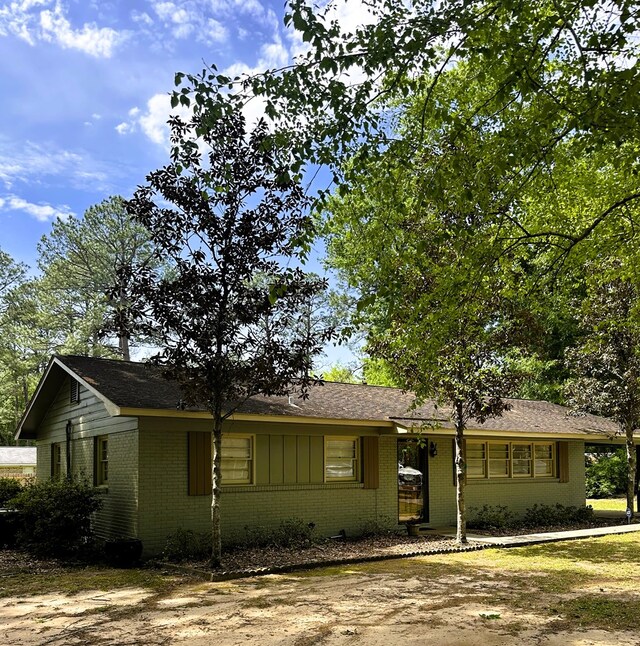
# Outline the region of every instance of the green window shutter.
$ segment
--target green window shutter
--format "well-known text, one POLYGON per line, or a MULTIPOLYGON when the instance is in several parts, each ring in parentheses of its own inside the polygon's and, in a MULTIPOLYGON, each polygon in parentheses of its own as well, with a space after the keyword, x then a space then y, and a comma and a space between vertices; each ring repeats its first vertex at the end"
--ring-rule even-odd
POLYGON ((374 436, 365 436, 362 440, 362 453, 363 481, 365 489, 375 489, 379 488, 379 438, 374 436))
POLYGON ((559 481, 564 483, 569 482, 569 443, 565 441, 558 441, 558 475, 559 481))
POLYGON ((211 470, 212 466, 211 449, 211 433, 207 432, 188 432, 188 495, 192 496, 205 495, 211 495, 212 487, 212 479, 211 470))

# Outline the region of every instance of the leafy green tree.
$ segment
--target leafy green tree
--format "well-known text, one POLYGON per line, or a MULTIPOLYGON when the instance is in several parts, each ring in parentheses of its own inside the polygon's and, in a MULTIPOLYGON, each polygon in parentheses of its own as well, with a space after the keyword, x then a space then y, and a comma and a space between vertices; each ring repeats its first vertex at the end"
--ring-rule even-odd
POLYGON ((359 383, 359 381, 354 373, 354 369, 348 365, 338 362, 333 364, 327 369, 323 371, 322 376, 323 380, 330 382, 351 383, 359 383))
POLYGON ((444 167, 433 183, 433 191, 458 178, 454 163, 468 143, 469 135, 482 135, 475 173, 464 175, 470 203, 485 190, 486 178, 496 177, 501 185, 502 208, 484 214, 495 221, 523 224, 518 237, 523 241, 545 241, 569 249, 589 235, 605 220, 624 218, 625 208, 640 197, 637 183, 629 183, 601 207, 585 214, 585 227, 567 231, 560 220, 548 221, 544 227, 532 228, 521 222, 515 200, 523 189, 554 168, 556 152, 571 141, 580 149, 597 152, 607 150, 612 162, 631 173, 637 167, 640 73, 637 64, 640 17, 632 0, 542 0, 530 3, 483 0, 433 2, 422 0, 400 3, 394 0, 366 3, 371 18, 347 33, 332 16, 332 2, 321 11, 305 0, 293 0, 285 20, 309 46, 293 66, 250 77, 230 79, 211 66, 199 74, 177 74, 173 101, 213 114, 220 113, 221 88, 249 101, 256 95, 265 99, 265 112, 295 144, 301 161, 331 166, 338 181, 348 181, 346 159, 357 169, 368 164, 372 155, 384 153, 391 145, 406 164, 415 163, 415 150, 437 131, 438 150, 449 152, 454 166, 444 167), (409 96, 414 103, 418 119, 416 129, 400 134, 392 127, 398 105, 409 96))
POLYGON ((0 313, 4 310, 5 306, 4 302, 10 290, 23 282, 26 278, 27 268, 23 263, 18 263, 7 253, 0 249, 0 313))
POLYGON ((504 286, 499 272, 494 269, 492 241, 496 233, 482 221, 480 206, 465 212, 451 195, 449 201, 429 199, 419 188, 423 179, 421 164, 409 170, 391 154, 387 158, 373 161, 342 196, 329 201, 325 231, 330 265, 335 267, 346 284, 360 293, 355 325, 364 327, 367 333, 365 350, 373 358, 382 360, 396 384, 415 393, 418 402, 433 398, 446 410, 455 428, 457 499, 457 541, 466 542, 464 431, 470 419, 482 422, 491 417, 500 415, 508 406, 504 398, 513 393, 519 377, 510 358, 518 339, 512 320, 517 312, 504 294, 504 286))
POLYGON ((37 380, 39 372, 43 364, 43 356, 48 356, 50 335, 47 326, 47 322, 41 317, 36 299, 37 281, 27 279, 27 267, 22 263, 17 263, 5 252, 0 251, 0 444, 5 445, 15 444, 14 436, 18 421, 24 410, 37 380))
POLYGON ((614 452, 593 455, 586 446, 585 482, 587 498, 607 498, 621 493, 625 494, 627 489, 628 467, 625 449, 619 449, 614 452))
POLYGON ((124 198, 114 196, 88 209, 81 219, 56 220, 49 235, 42 238, 38 246, 40 255, 39 265, 43 275, 42 281, 50 295, 48 305, 53 319, 67 336, 64 342, 73 352, 95 354, 117 354, 126 360, 130 359, 130 351, 132 310, 136 307, 129 299, 132 266, 144 266, 153 260, 153 247, 148 232, 128 214, 124 198), (115 352, 102 339, 105 326, 117 335, 119 348, 115 352))
POLYGON ((239 108, 231 100, 217 116, 194 113, 188 122, 176 117, 170 122, 174 146, 172 163, 147 175, 147 184, 137 190, 129 205, 130 213, 149 231, 159 258, 172 262, 173 272, 163 274, 149 264, 133 268, 133 292, 141 305, 136 329, 158 336, 162 350, 154 360, 183 387, 184 405, 203 405, 212 414, 212 565, 221 562, 220 512, 222 423, 251 395, 282 395, 298 391, 303 397, 311 381, 312 361, 330 335, 328 331, 307 332, 305 307, 326 284, 290 266, 302 252, 311 224, 306 199, 288 151, 269 132, 263 121, 249 131, 239 108), (291 329, 306 331, 292 338, 291 329))
POLYGON ((598 267, 600 273, 592 275, 587 296, 580 309, 580 320, 585 334, 578 345, 566 354, 575 375, 568 385, 570 403, 577 409, 611 417, 619 424, 621 433, 625 438, 627 466, 626 496, 628 509, 634 510, 636 459, 634 431, 640 427, 640 322, 639 315, 640 302, 637 282, 630 276, 620 277, 617 266, 613 271, 613 277, 602 267, 598 267))

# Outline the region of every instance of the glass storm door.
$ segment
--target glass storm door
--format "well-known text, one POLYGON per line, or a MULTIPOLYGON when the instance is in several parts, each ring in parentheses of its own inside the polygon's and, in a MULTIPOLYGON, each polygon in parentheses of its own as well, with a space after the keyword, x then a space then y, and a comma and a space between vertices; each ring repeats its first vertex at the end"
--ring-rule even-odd
POLYGON ((427 489, 426 450, 414 439, 399 439, 397 450, 398 474, 398 522, 403 523, 415 521, 428 521, 428 504, 425 505, 427 489))

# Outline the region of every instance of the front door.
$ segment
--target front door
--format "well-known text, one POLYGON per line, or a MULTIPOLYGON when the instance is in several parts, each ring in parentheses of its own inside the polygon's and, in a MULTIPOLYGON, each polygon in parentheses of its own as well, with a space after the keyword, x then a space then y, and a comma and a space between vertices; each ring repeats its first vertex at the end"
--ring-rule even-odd
POLYGON ((416 439, 398 439, 397 457, 398 467, 398 523, 417 522, 428 522, 428 480, 426 450, 416 439))

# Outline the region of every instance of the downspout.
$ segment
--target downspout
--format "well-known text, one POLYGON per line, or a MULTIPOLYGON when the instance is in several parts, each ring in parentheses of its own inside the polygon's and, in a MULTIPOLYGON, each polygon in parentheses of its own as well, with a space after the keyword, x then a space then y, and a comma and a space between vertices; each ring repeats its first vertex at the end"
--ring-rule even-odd
POLYGON ((70 481, 72 477, 71 466, 71 446, 72 428, 72 424, 71 420, 68 420, 65 427, 66 435, 66 479, 70 481))

